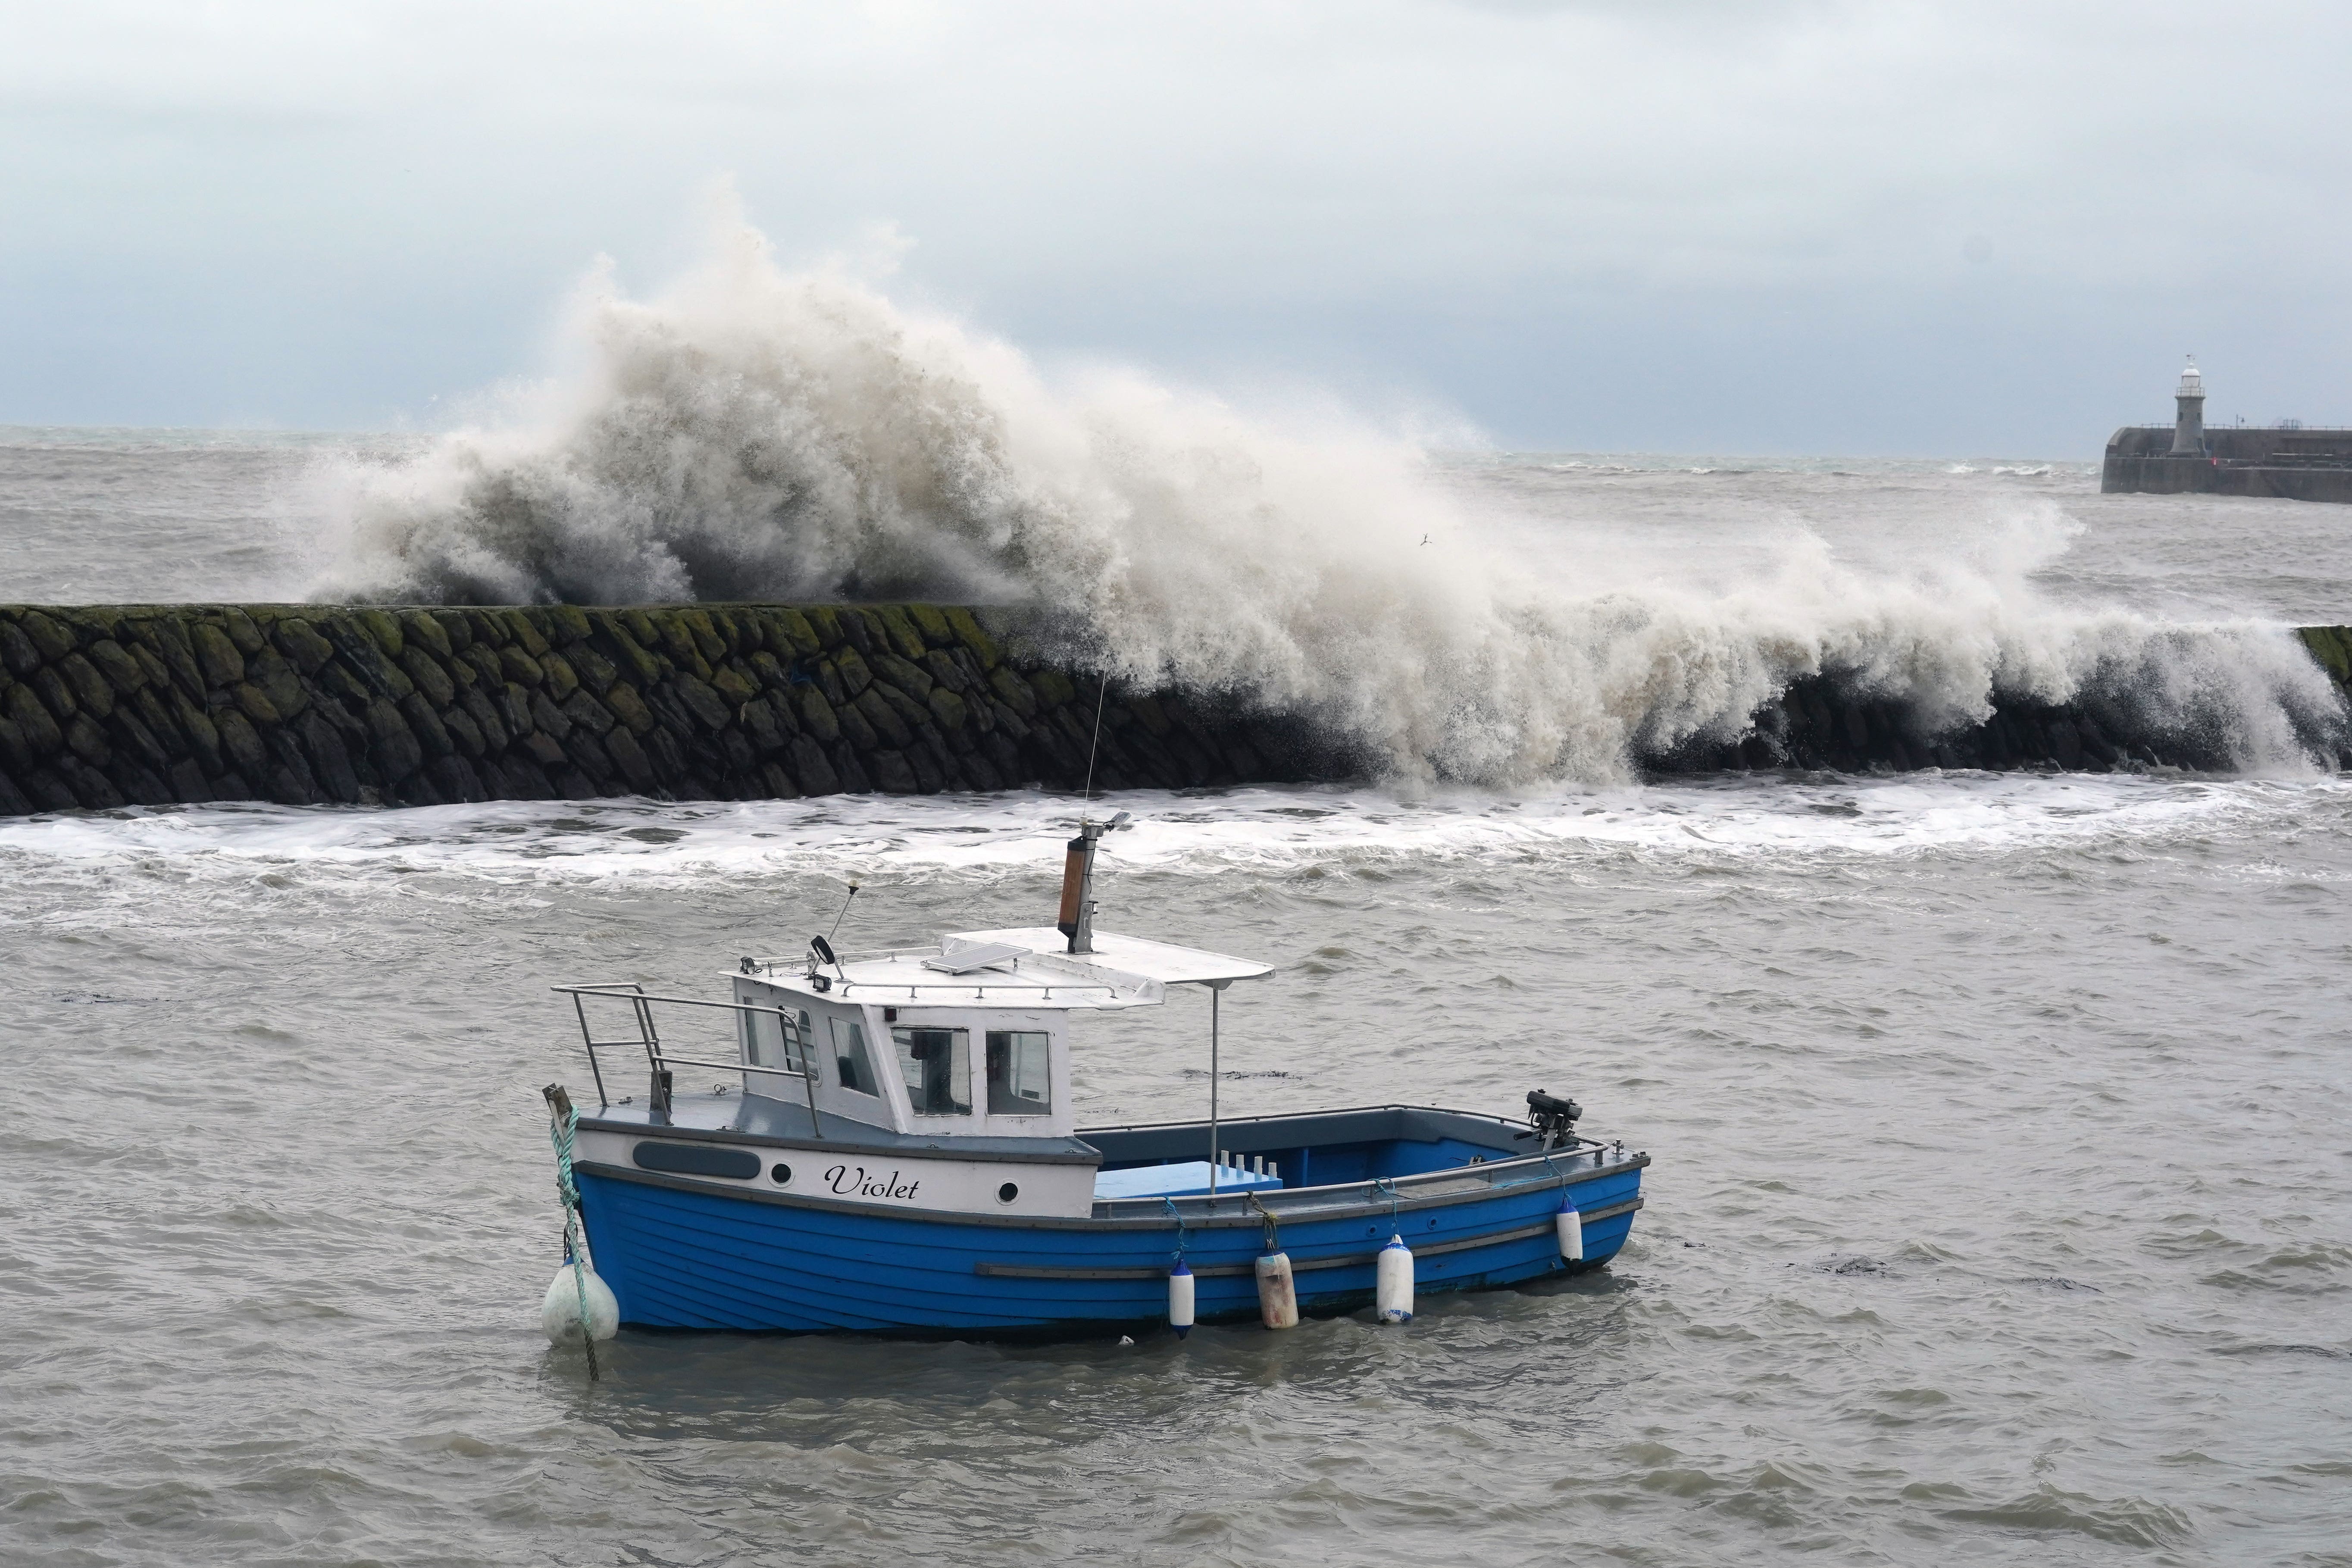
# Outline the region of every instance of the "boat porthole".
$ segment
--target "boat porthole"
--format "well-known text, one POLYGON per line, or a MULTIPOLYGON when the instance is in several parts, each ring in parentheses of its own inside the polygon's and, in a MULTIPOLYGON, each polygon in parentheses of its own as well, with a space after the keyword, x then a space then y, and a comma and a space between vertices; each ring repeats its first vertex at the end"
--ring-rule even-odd
POLYGON ((1009 1204, 1017 1198, 1019 1190, 1016 1184, 1008 1182, 1002 1184, 997 1191, 998 1201, 1009 1204))
POLYGON ((789 1184, 792 1179, 792 1172, 789 1164, 778 1163, 772 1167, 771 1175, 776 1184, 789 1184))

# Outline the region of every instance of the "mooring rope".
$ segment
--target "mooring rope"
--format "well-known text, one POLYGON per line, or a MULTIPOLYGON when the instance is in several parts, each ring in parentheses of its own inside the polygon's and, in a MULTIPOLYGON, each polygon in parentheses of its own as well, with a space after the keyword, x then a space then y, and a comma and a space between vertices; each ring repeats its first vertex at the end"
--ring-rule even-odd
POLYGON ((1182 1212, 1179 1209, 1172 1197, 1163 1196, 1163 1204, 1176 1225, 1177 1243, 1173 1262, 1181 1264, 1188 1247, 1188 1230, 1182 1212))
POLYGON ((559 1115, 551 1117, 550 1134, 557 1163, 557 1188, 564 1211, 565 1258, 573 1274, 581 1329, 591 1381, 599 1380, 600 1374, 594 1345, 593 1329, 585 1286, 584 1239, 579 1221, 580 1197, 573 1177, 573 1159, 578 1117, 577 1109, 566 1103, 559 1115))

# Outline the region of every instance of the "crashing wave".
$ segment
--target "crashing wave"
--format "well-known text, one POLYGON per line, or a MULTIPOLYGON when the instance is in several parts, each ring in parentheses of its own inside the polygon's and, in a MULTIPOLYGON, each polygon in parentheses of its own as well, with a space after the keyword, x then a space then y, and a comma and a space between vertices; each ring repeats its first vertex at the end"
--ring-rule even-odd
POLYGON ((701 269, 654 300, 623 299, 601 274, 583 291, 573 324, 589 366, 532 416, 447 435, 408 461, 346 469, 333 561, 314 596, 425 602, 933 599, 1046 604, 1067 616, 1082 658, 1140 686, 1175 685, 1330 723, 1385 756, 1397 776, 1486 782, 1623 779, 1636 758, 1736 737, 1792 679, 1826 674, 1853 691, 1899 700, 1921 726, 1955 726, 1984 719, 1997 696, 2063 704, 2101 681, 2131 680, 2134 702, 2163 721, 2226 735, 2240 766, 2293 768, 2336 720, 2333 689, 2283 631, 2247 625, 2195 630, 2051 604, 2027 579, 2065 544, 2056 512, 2024 518, 1990 558, 1933 561, 1901 577, 1859 572, 1798 531, 1764 571, 1704 583, 1623 557, 1531 547, 1539 523, 1479 515, 1409 444, 1352 428, 1287 434, 1134 374, 1103 374, 1052 384, 1020 353, 951 321, 907 310, 847 275, 781 269, 756 232, 737 226, 701 269))

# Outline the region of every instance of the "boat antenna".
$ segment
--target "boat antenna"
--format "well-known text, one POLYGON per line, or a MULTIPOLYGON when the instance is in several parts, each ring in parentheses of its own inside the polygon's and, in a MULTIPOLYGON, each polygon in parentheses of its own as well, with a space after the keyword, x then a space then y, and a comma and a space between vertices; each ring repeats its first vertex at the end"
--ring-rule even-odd
MULTIPOLYGON (((1091 786, 1098 752, 1105 698, 1107 691, 1107 680, 1098 676, 1097 710, 1095 718, 1089 752, 1085 789, 1082 795, 1082 805, 1091 802, 1091 786)), ((1082 822, 1085 820, 1082 809, 1082 822)))
POLYGON ((849 907, 859 889, 859 884, 852 880, 847 885, 847 892, 843 905, 827 934, 828 943, 837 932, 849 907))

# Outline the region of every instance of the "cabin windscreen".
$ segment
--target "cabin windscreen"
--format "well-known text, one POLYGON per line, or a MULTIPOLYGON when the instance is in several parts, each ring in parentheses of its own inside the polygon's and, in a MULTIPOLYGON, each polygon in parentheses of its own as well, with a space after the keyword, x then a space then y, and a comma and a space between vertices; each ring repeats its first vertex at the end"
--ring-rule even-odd
POLYGON ((988 1113, 992 1115, 1043 1115, 1052 1112, 1048 1036, 1043 1032, 1015 1031, 988 1031, 985 1045, 988 1113))
POLYGON ((836 1076, 840 1088, 870 1096, 879 1096, 879 1085, 867 1049, 862 1026, 853 1021, 835 1017, 828 1020, 835 1055, 836 1076))
POLYGON ((931 1116, 965 1115, 971 1111, 969 1033, 965 1028, 896 1027, 892 1032, 901 1072, 913 1114, 931 1116))

